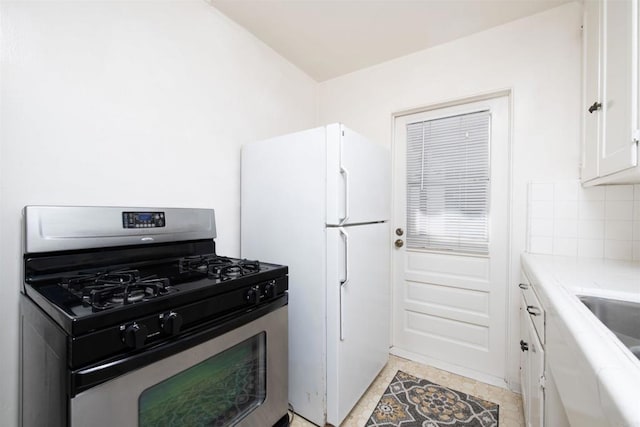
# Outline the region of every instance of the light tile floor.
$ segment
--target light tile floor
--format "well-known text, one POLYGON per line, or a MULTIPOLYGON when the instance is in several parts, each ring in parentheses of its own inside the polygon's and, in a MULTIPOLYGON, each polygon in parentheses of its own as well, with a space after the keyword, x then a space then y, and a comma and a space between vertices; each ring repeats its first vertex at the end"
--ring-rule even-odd
MULTIPOLYGON (((388 363, 375 380, 345 420, 341 427, 363 427, 371 414, 380 398, 397 371, 401 370, 407 373, 462 392, 499 404, 499 427, 514 427, 525 426, 520 395, 505 389, 483 383, 426 365, 391 355, 388 363)), ((295 414, 291 427, 312 427, 315 425, 295 414)))

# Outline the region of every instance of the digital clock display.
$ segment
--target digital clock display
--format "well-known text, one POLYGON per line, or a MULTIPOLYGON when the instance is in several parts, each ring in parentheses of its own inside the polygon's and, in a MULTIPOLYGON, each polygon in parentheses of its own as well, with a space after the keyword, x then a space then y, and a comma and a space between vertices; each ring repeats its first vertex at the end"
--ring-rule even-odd
POLYGON ((165 227, 165 212, 123 212, 122 216, 124 228, 150 228, 165 227))

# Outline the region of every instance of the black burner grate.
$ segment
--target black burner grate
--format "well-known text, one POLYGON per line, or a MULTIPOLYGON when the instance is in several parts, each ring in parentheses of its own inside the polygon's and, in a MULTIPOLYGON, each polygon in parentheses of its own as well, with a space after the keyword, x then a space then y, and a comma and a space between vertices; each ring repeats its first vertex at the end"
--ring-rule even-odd
POLYGON ((191 273, 200 274, 209 278, 224 281, 251 274, 260 271, 260 265, 258 261, 246 260, 233 260, 225 257, 213 256, 199 256, 197 257, 189 257, 181 259, 179 263, 179 269, 181 273, 186 274, 191 273))
POLYGON ((168 294, 176 290, 170 286, 169 279, 152 276, 141 277, 138 270, 127 269, 123 270, 82 274, 62 279, 61 286, 81 298, 83 302, 97 310, 103 310, 114 307, 151 299, 160 296, 168 294))
POLYGON ((181 258, 140 268, 145 272, 143 277, 140 270, 128 268, 104 271, 82 273, 61 279, 60 285, 81 299, 84 304, 90 306, 96 311, 145 301, 177 291, 176 285, 202 279, 209 279, 218 282, 224 282, 259 272, 260 268, 260 262, 244 259, 240 260, 212 255, 202 255, 181 258))

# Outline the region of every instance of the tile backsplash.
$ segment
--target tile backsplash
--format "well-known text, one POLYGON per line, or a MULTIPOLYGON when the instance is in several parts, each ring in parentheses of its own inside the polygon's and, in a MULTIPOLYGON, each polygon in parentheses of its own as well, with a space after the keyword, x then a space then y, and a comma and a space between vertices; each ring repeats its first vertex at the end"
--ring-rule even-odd
POLYGON ((528 191, 528 215, 527 248, 529 252, 535 253, 626 260, 640 260, 640 185, 617 185, 583 188, 578 181, 547 182, 530 183, 528 191))

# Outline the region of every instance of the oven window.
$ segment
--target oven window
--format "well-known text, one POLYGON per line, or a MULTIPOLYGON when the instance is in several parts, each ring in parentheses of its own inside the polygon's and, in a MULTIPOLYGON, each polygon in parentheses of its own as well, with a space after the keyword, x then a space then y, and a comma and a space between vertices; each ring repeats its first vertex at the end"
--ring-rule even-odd
POLYGON ((266 334, 263 332, 145 390, 139 397, 139 427, 178 426, 225 426, 233 424, 243 418, 250 412, 264 402, 266 394, 266 334))

